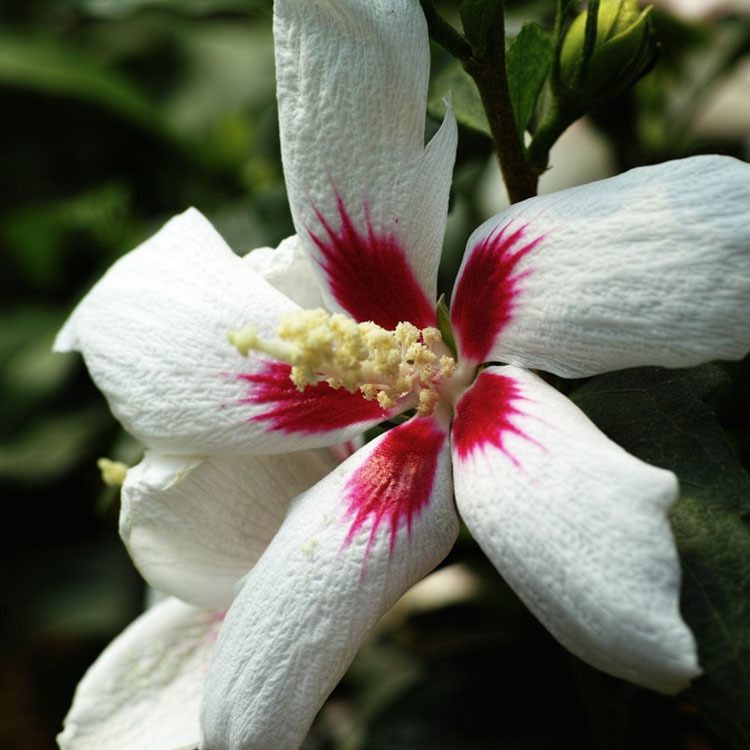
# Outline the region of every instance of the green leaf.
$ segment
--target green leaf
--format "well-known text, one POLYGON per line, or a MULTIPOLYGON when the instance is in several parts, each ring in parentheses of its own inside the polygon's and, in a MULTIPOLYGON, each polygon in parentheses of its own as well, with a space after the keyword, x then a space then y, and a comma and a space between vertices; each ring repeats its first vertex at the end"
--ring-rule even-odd
POLYGON ((112 110, 145 127, 163 134, 165 126, 158 116, 158 108, 135 85, 115 71, 103 67, 99 58, 85 53, 72 45, 41 36, 32 36, 15 33, 0 32, 0 83, 39 91, 57 96, 72 96, 91 101, 112 110))
POLYGON ((460 14, 465 36, 472 46, 475 57, 482 57, 486 50, 488 34, 497 15, 503 12, 503 0, 463 0, 460 10, 460 14))
POLYGON ((64 384, 72 371, 76 358, 51 352, 54 338, 64 319, 64 315, 59 312, 45 308, 38 307, 9 310, 0 312, 0 386, 6 398, 0 406, 3 424, 9 424, 11 415, 17 415, 22 409, 26 423, 29 418, 29 407, 40 406, 43 399, 59 390, 64 384))
POLYGON ((8 259, 21 280, 38 289, 54 286, 63 274, 67 256, 66 244, 74 237, 78 245, 84 236, 101 249, 117 248, 118 243, 127 235, 128 225, 127 220, 130 197, 124 187, 116 183, 104 183, 84 192, 68 196, 61 200, 19 207, 14 206, 12 211, 0 212, 0 241, 4 246, 8 259))
POLYGON ((441 121, 445 113, 445 107, 443 100, 449 93, 454 113, 459 123, 484 134, 491 138, 489 126, 479 93, 475 83, 457 61, 451 63, 437 76, 431 85, 431 92, 428 103, 428 110, 431 116, 441 121))
POLYGON ((677 473, 682 491, 671 517, 683 568, 681 607, 684 616, 697 638, 700 662, 705 672, 682 697, 692 701, 715 731, 736 749, 750 747, 750 540, 750 478, 738 460, 717 419, 705 401, 726 381, 726 374, 716 366, 708 365, 692 370, 637 369, 603 375, 593 379, 571 396, 606 434, 634 455, 677 473))
POLYGON ((522 28, 506 54, 506 70, 512 106, 519 134, 522 138, 535 112, 538 98, 553 63, 554 51, 552 42, 538 24, 528 22, 522 28))
POLYGON ((112 423, 111 417, 103 406, 96 405, 72 414, 48 417, 33 424, 11 439, 0 441, 0 479, 35 484, 51 481, 72 470, 75 465, 95 447, 97 440, 112 423))
MULTIPOLYGON (((207 133, 215 129, 222 130, 227 127, 226 118, 233 118, 236 129, 238 116, 244 121, 244 130, 248 129, 247 110, 266 106, 274 100, 275 90, 273 71, 274 53, 270 23, 267 18, 255 23, 235 19, 208 23, 172 22, 171 38, 177 42, 191 75, 185 77, 180 87, 161 103, 163 115, 176 131, 202 143, 207 133)), ((216 136, 226 138, 226 133, 217 132, 216 136)), ((241 141, 249 136, 247 132, 240 136, 241 141)))

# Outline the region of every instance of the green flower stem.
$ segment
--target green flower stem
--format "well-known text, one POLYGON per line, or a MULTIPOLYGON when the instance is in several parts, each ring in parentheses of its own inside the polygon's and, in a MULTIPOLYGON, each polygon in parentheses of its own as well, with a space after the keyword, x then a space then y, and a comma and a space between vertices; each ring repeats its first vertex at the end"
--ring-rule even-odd
POLYGON ((432 4, 432 0, 420 0, 421 6, 427 21, 430 37, 454 57, 463 63, 472 56, 472 49, 467 40, 439 15, 432 4))
POLYGON ((496 154, 511 203, 515 203, 536 195, 539 174, 534 171, 526 160, 523 147, 520 141, 515 123, 505 70, 504 38, 501 34, 499 43, 488 42, 486 55, 482 59, 472 58, 465 63, 464 67, 477 85, 487 118, 495 146, 496 154))
POLYGON ((526 157, 531 168, 538 174, 542 174, 548 166, 550 149, 568 127, 583 114, 563 105, 559 99, 554 99, 541 122, 535 131, 532 139, 526 151, 526 157))
POLYGON ((486 114, 495 147, 496 154, 511 204, 536 196, 539 175, 527 161, 514 117, 506 72, 504 17, 501 11, 495 17, 487 35, 486 50, 481 57, 472 55, 464 64, 464 68, 476 83, 486 114))
POLYGON ((460 61, 477 86, 484 107, 494 144, 496 154, 511 204, 536 195, 539 176, 543 170, 538 170, 527 161, 523 145, 518 135, 506 76, 504 17, 502 11, 496 14, 486 34, 485 50, 479 55, 466 40, 436 12, 430 0, 420 0, 426 16, 431 37, 447 51, 460 61))

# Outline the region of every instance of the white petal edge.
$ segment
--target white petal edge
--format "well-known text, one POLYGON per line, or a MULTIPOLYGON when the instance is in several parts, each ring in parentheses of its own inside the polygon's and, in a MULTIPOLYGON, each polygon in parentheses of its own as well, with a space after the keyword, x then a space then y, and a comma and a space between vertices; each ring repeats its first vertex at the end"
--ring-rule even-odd
MULTIPOLYGON (((510 378, 520 391, 512 405, 519 413, 510 417, 513 428, 503 434, 502 449, 490 444, 462 458, 454 446, 454 479, 458 511, 482 549, 528 607, 566 648, 598 669, 649 688, 671 694, 680 690, 699 674, 694 638, 679 612, 680 566, 667 514, 678 491, 675 475, 636 459, 604 436, 572 403, 533 374, 511 367, 492 367, 479 376, 490 389, 495 387, 489 379, 499 376, 510 378)), ((461 418, 462 404, 457 405, 457 421, 461 418)))
POLYGON ((297 235, 294 235, 283 240, 277 248, 257 248, 244 256, 245 262, 275 288, 304 309, 326 308, 318 279, 297 235))
MULTIPOLYGON (((384 523, 371 541, 371 523, 365 523, 347 543, 353 521, 346 514, 347 482, 387 438, 388 433, 367 444, 325 479, 294 502, 280 531, 245 581, 227 616, 209 674, 202 713, 203 739, 201 747, 210 749, 272 747, 276 750, 291 750, 298 748, 317 712, 348 667, 360 645, 378 620, 410 586, 431 571, 449 552, 458 534, 458 523, 453 504, 447 439, 439 453, 429 503, 412 523, 410 536, 402 524, 392 543, 388 523, 384 523)), ((380 462, 371 470, 382 475, 380 462)), ((399 477, 385 477, 385 481, 399 482, 399 477)))
POLYGON ((496 338, 488 359, 551 372, 568 378, 643 365, 685 367, 716 359, 739 359, 750 349, 750 225, 746 219, 750 202, 750 165, 729 157, 699 156, 636 169, 609 179, 519 203, 480 226, 467 244, 472 249, 497 226, 527 227, 526 239, 544 238, 518 262, 515 272, 520 278, 510 321, 496 338))
POLYGON ((198 211, 193 208, 170 220, 160 231, 117 261, 78 305, 56 338, 55 351, 80 350, 95 383, 104 392, 112 411, 125 428, 147 446, 168 453, 200 455, 233 450, 240 452, 263 440, 265 431, 259 424, 247 423, 249 408, 236 406, 248 388, 232 374, 254 370, 252 361, 241 356, 228 340, 228 333, 253 323, 264 337, 272 336, 281 316, 298 308, 251 270, 198 211))
POLYGON ((270 456, 216 457, 207 459, 164 456, 147 452, 141 463, 129 470, 121 492, 120 533, 131 557, 146 581, 156 589, 193 604, 211 608, 227 608, 233 599, 235 586, 257 561, 281 525, 291 500, 321 479, 337 466, 338 462, 330 450, 320 449, 270 456))
POLYGON ((197 746, 199 738, 199 709, 207 668, 223 613, 201 610, 170 598, 158 603, 137 619, 106 648, 86 673, 77 688, 72 706, 65 719, 63 732, 57 738, 61 750, 177 750, 197 746))
MULTIPOLYGON (((357 229, 366 236, 369 222, 378 234, 391 233, 397 236, 410 264, 428 299, 434 299, 457 141, 457 127, 450 107, 439 131, 424 149, 425 118, 430 62, 429 40, 426 23, 418 1, 328 0, 322 3, 303 3, 296 0, 276 0, 274 26, 282 154, 288 194, 298 236, 311 256, 319 259, 319 252, 310 236, 310 231, 322 232, 316 209, 336 228, 339 222, 337 193, 357 229)), ((334 310, 338 304, 329 295, 327 304, 334 310)))

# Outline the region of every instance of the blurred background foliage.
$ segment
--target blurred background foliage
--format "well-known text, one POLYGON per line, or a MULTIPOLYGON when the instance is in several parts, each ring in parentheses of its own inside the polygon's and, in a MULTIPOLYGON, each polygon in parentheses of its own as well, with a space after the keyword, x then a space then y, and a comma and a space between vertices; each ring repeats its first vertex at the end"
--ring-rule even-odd
MULTIPOLYGON (((0 491, 6 511, 6 538, 0 575, 4 603, 0 647, 0 750, 51 748, 79 678, 98 653, 143 607, 145 589, 117 537, 117 495, 102 486, 95 461, 100 455, 134 464, 141 448, 119 430, 77 356, 51 355, 53 337, 76 301, 115 259, 155 231, 168 218, 194 204, 208 217, 238 253, 276 243, 293 231, 285 196, 278 145, 269 0, 0 0, 0 301, 0 491)), ((316 721, 308 748, 494 748, 715 749, 739 747, 730 735, 711 726, 689 700, 671 700, 600 675, 567 655, 510 594, 468 539, 462 538, 448 563, 459 562, 472 576, 433 599, 407 601, 368 645, 316 721)), ((656 69, 630 91, 588 118, 554 154, 547 189, 694 152, 721 152, 749 159, 748 97, 750 28, 746 19, 722 15, 688 22, 661 10, 654 15, 663 51, 656 69)), ((429 131, 441 115, 440 100, 450 86, 462 129, 441 283, 448 290, 467 236, 480 220, 502 207, 504 198, 474 90, 456 63, 435 47, 429 131)), ((712 401, 737 455, 748 465, 750 436, 740 413, 747 404, 748 367, 742 364, 725 368, 731 383, 711 389, 712 401)), ((516 34, 523 20, 551 21, 551 2, 510 2, 508 32, 516 34)), ((457 20, 458 2, 437 3, 446 18, 457 20)))

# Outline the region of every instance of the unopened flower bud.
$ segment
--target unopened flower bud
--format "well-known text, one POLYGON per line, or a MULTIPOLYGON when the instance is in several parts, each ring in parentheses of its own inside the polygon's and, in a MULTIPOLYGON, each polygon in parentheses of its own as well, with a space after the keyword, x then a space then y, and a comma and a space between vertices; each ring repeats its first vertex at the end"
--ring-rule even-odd
POLYGON ((650 69, 656 59, 657 47, 652 31, 650 16, 651 6, 641 11, 636 0, 601 0, 598 7, 595 32, 592 37, 593 28, 587 33, 588 8, 574 20, 566 34, 561 48, 557 81, 558 96, 585 109, 615 97, 635 82, 650 69))

